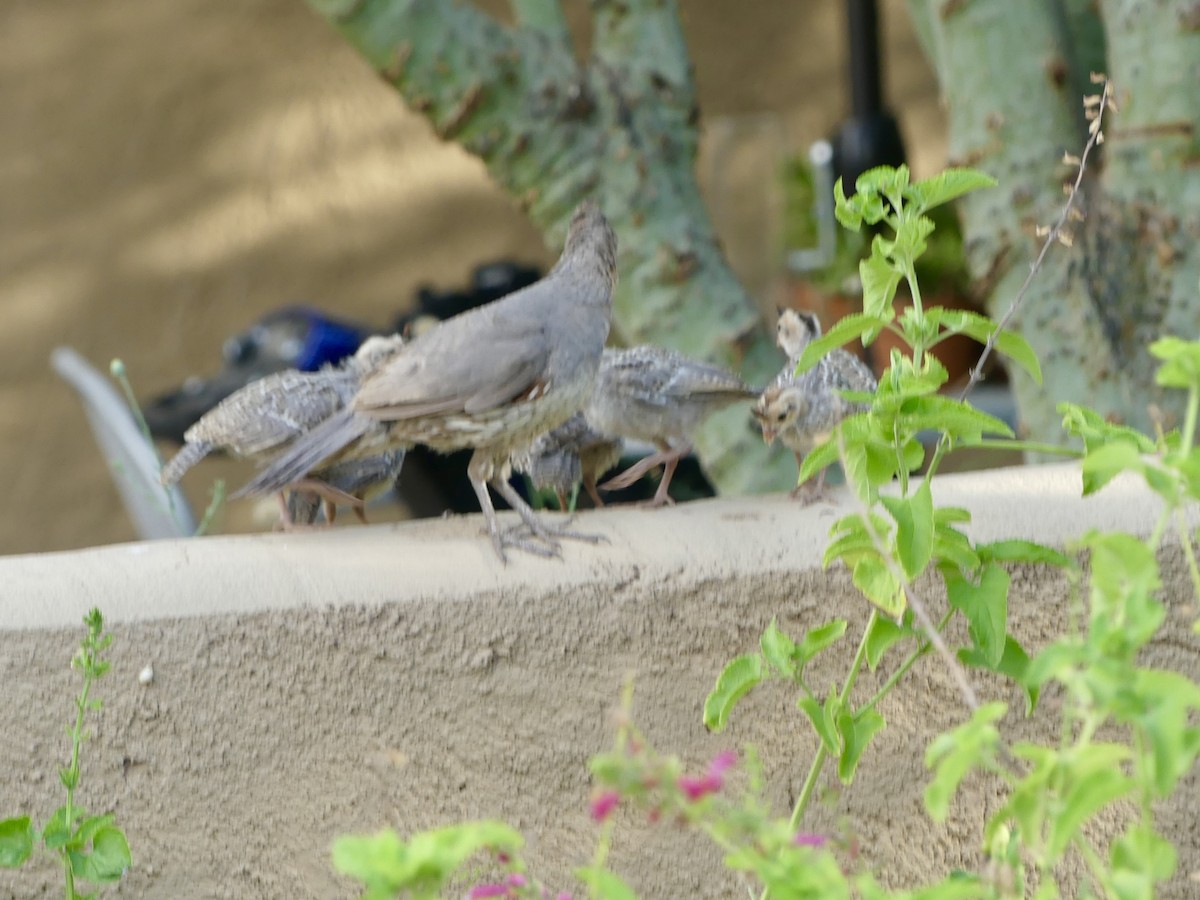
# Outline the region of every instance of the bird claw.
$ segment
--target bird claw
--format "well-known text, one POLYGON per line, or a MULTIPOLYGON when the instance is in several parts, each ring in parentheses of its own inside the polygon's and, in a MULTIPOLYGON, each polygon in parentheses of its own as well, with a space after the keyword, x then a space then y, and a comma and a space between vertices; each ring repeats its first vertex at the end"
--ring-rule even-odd
POLYGON ((804 506, 808 506, 818 502, 829 501, 829 495, 824 485, 813 486, 810 482, 797 485, 789 494, 789 498, 804 506))

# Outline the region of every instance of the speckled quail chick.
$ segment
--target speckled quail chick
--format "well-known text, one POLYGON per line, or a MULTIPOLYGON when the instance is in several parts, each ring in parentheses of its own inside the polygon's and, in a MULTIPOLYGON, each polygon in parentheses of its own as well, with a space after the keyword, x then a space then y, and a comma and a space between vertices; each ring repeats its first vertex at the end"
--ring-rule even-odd
MULTIPOLYGON (((814 367, 798 376, 794 374, 795 364, 807 346, 822 334, 816 315, 784 309, 777 324, 777 342, 790 359, 772 384, 763 391, 753 411, 768 445, 777 439, 795 454, 799 466, 805 455, 829 438, 838 424, 846 417, 864 410, 864 405, 845 400, 838 391, 873 392, 877 385, 875 377, 863 362, 845 350, 835 349, 822 358, 814 367)), ((821 470, 812 491, 799 483, 792 492, 793 498, 802 498, 809 502, 819 498, 824 490, 825 469, 821 470)))
POLYGON ((618 463, 621 453, 621 441, 595 429, 581 413, 577 413, 561 425, 538 437, 524 453, 515 454, 512 461, 514 469, 529 476, 535 488, 540 490, 553 489, 558 499, 560 509, 567 510, 567 494, 578 484, 582 484, 597 507, 604 505, 596 486, 597 479, 618 463))
POLYGON ((509 547, 543 555, 560 553, 559 538, 593 539, 543 522, 508 482, 511 454, 529 445, 536 436, 561 424, 582 407, 591 391, 610 323, 617 254, 616 236, 596 205, 586 201, 574 212, 561 258, 544 278, 501 299, 450 318, 418 336, 366 379, 347 407, 299 439, 238 493, 275 491, 341 459, 375 455, 388 448, 420 442, 437 451, 475 450, 467 469, 496 552, 503 562, 509 547), (523 527, 501 531, 488 491, 489 483, 522 518, 523 527))
MULTIPOLYGON (((176 484, 189 469, 209 454, 219 450, 239 458, 262 459, 282 448, 341 409, 358 390, 364 376, 394 354, 404 344, 400 336, 374 336, 366 340, 355 354, 339 366, 308 372, 291 369, 275 373, 250 383, 223 400, 187 430, 183 447, 163 468, 160 478, 164 485, 176 484)), ((356 497, 326 482, 320 471, 314 471, 306 482, 280 486, 315 495, 299 502, 303 510, 319 496, 331 501, 358 504, 356 497)), ((287 501, 280 493, 284 528, 292 524, 287 501)), ((399 470, 390 475, 393 481, 399 470)))
POLYGON ((663 477, 649 506, 672 504, 668 489, 678 463, 691 449, 691 435, 706 417, 734 403, 753 399, 758 393, 734 374, 719 366, 699 361, 661 347, 644 345, 626 349, 605 351, 592 395, 584 411, 587 421, 601 432, 654 444, 659 452, 648 456, 602 486, 608 490, 628 487, 656 465, 664 465, 663 477))

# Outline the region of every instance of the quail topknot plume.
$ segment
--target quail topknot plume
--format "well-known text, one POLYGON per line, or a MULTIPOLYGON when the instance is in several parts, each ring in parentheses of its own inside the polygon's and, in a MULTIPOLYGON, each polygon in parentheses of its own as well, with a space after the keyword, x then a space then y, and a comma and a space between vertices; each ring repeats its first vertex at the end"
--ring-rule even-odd
POLYGON ((739 377, 719 366, 692 359, 682 354, 656 346, 644 345, 622 350, 605 350, 593 392, 584 411, 587 421, 601 432, 654 444, 659 449, 601 487, 614 489, 628 487, 656 465, 664 465, 663 477, 650 504, 656 506, 673 503, 668 488, 679 461, 691 451, 691 434, 708 415, 739 401, 752 399, 758 392, 745 384, 739 377))
POLYGON ((560 552, 559 537, 590 538, 544 524, 507 481, 512 453, 529 445, 536 436, 559 425, 582 407, 590 393, 609 328, 616 275, 617 238, 596 204, 584 201, 572 216, 562 256, 543 279, 506 297, 447 320, 412 340, 368 377, 345 408, 295 442, 238 493, 261 493, 285 488, 313 470, 343 459, 375 455, 390 447, 421 443, 439 451, 473 448, 467 472, 480 503, 496 553, 505 561, 507 547, 550 556, 560 552), (520 515, 525 528, 501 531, 488 491, 489 483, 520 515))
POLYGON ((588 422, 582 413, 577 413, 560 426, 538 437, 524 453, 513 454, 513 468, 527 475, 538 490, 551 489, 555 492, 561 510, 567 510, 567 493, 581 482, 597 508, 604 505, 596 486, 597 479, 618 463, 621 453, 621 441, 597 430, 588 422))
MULTIPOLYGON (((402 346, 404 340, 398 336, 373 336, 364 341, 356 353, 340 365, 311 372, 290 369, 275 373, 252 382, 227 397, 203 416, 184 433, 185 445, 163 467, 160 478, 164 485, 176 484, 190 468, 214 451, 220 450, 236 457, 261 460, 282 448, 341 409, 358 390, 363 378, 402 346)), ((286 487, 323 497, 330 502, 358 503, 357 498, 329 483, 316 469, 307 481, 286 487)), ((282 501, 284 527, 292 523, 286 501, 282 501)), ((312 502, 311 496, 302 506, 312 502)))
MULTIPOLYGON (((805 455, 829 438, 836 427, 847 416, 863 411, 866 407, 843 398, 839 391, 873 392, 877 386, 876 378, 862 361, 844 349, 835 349, 821 358, 813 368, 799 375, 794 372, 796 364, 806 347, 821 335, 820 322, 814 314, 789 309, 781 311, 777 326, 777 343, 788 355, 788 362, 771 385, 764 390, 754 408, 754 415, 768 444, 777 439, 795 454, 799 466, 805 455)), ((821 470, 814 490, 806 492, 800 483, 792 492, 793 498, 803 497, 810 502, 820 496, 824 488, 825 470, 821 470)))

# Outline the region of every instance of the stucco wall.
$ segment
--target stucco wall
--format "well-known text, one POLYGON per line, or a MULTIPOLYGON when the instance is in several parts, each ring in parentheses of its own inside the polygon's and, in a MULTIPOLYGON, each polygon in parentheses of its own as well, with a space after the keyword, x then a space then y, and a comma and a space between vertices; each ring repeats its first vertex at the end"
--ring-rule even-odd
MULTIPOLYGON (((315 534, 212 538, 0 559, 4 631, 0 639, 0 816, 26 809, 43 817, 60 801, 56 775, 76 677, 67 668, 86 608, 99 604, 112 624, 114 667, 99 689, 106 708, 93 721, 80 800, 91 809, 114 809, 129 835, 136 864, 115 895, 132 897, 327 898, 353 895, 329 867, 329 841, 339 833, 393 826, 405 831, 476 817, 501 817, 525 831, 533 869, 556 889, 573 887, 568 872, 591 857, 596 832, 587 815, 587 758, 611 745, 613 709, 626 674, 636 674, 636 717, 654 744, 700 766, 722 747, 757 745, 780 811, 799 789, 814 743, 787 690, 767 685, 743 703, 727 735, 709 736, 699 722, 702 702, 724 660, 751 649, 773 615, 792 633, 842 615, 860 630, 867 612, 844 570, 820 571, 819 558, 829 526, 841 510, 770 497, 695 503, 659 511, 616 509, 586 514, 578 523, 607 537, 599 546, 567 545, 562 562, 518 558, 502 569, 479 533, 479 516, 315 534), (142 687, 136 675, 150 663, 156 679, 142 687)), ((927 657, 882 708, 888 722, 849 790, 831 790, 812 812, 813 830, 853 827, 866 858, 887 882, 909 884, 974 860, 982 822, 997 801, 993 784, 971 778, 946 827, 934 826, 922 816, 923 754, 930 735, 966 717, 939 661, 927 657)), ((1041 467, 944 478, 937 499, 972 509, 976 537, 1023 536, 1055 543, 1088 527, 1146 529, 1155 503, 1133 481, 1121 481, 1094 498, 1080 502, 1078 474, 1069 467, 1041 467)), ((704 840, 667 826, 649 828, 629 815, 618 830, 611 863, 648 898, 729 897, 737 890, 704 840)), ((1035 570, 1016 570, 1009 615, 1020 638, 1035 649, 1064 627, 1063 587, 1035 570)), ((1200 674, 1187 576, 1176 554, 1163 557, 1170 626, 1149 654, 1155 663, 1200 674)), ((1180 846, 1180 874, 1162 897, 1195 896, 1187 874, 1200 868, 1193 774, 1163 817, 1164 830, 1180 846)), ((1052 697, 1029 722, 1013 687, 973 675, 982 696, 1009 699, 1013 734, 1030 736, 1058 725, 1052 697)), ((0 897, 57 896, 57 870, 45 859, 20 877, 0 876, 0 897)), ((850 640, 816 665, 814 682, 823 685, 847 669, 850 640)), ((878 678, 867 673, 859 689, 871 692, 878 678)))

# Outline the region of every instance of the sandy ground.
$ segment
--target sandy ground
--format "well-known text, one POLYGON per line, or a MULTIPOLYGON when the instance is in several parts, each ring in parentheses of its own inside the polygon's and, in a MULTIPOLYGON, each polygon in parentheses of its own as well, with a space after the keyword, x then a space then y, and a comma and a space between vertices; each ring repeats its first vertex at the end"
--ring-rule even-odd
MULTIPOLYGON (((122 356, 138 393, 148 397, 217 366, 222 339, 279 305, 306 301, 373 323, 388 322, 421 282, 461 285, 474 264, 503 256, 544 263, 549 257, 538 235, 489 181, 479 164, 454 146, 441 144, 316 16, 297 0, 258 0, 229 5, 192 0, 81 5, 60 0, 10 0, 0 8, 0 429, 0 481, 9 511, 0 523, 0 553, 60 549, 129 539, 134 536, 73 397, 46 365, 52 347, 68 343, 101 367, 122 356)), ((773 163, 831 129, 846 109, 838 4, 725 3, 714 0, 682 4, 706 126, 701 172, 735 264, 755 290, 767 290, 778 274, 777 260, 764 250, 773 163)), ((938 166, 944 149, 933 81, 896 5, 883 4, 894 14, 888 26, 892 104, 901 113, 918 172, 938 166)), ((186 486, 199 505, 213 477, 240 478, 246 470, 215 463, 191 475, 186 486)), ((245 506, 231 508, 222 526, 233 531, 259 527, 245 506)), ((584 3, 568 5, 576 24, 587 18, 584 3)))

